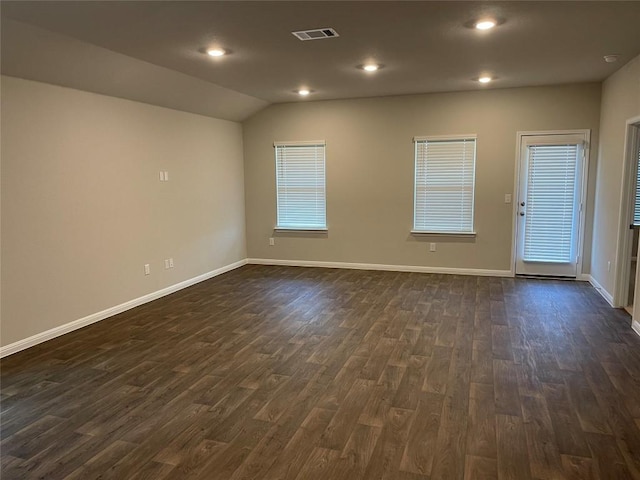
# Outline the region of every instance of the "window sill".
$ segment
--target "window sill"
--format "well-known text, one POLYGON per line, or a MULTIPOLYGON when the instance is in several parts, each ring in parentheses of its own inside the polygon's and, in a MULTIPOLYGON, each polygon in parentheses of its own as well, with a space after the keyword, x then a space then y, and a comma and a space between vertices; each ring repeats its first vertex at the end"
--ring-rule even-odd
POLYGON ((283 227, 275 227, 273 232, 284 233, 291 232, 314 233, 327 233, 329 229, 325 228, 307 228, 301 227, 297 228, 283 227))
POLYGON ((427 231, 420 231, 412 230, 410 235, 423 236, 438 236, 461 237, 475 237, 477 232, 449 232, 427 231))

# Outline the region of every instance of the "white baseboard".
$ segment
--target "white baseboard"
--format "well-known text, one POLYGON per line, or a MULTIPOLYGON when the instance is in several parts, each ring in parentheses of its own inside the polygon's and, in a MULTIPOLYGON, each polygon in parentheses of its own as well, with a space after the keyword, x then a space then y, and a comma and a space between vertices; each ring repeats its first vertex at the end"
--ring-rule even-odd
POLYGON ((0 358, 10 355, 44 342, 102 320, 165 296, 198 283, 240 267, 247 263, 247 258, 239 261, 159 290, 110 308, 95 313, 82 318, 7 345, 0 348, 0 358))
POLYGON ((613 296, 603 287, 590 275, 583 275, 584 279, 589 282, 612 307, 615 307, 614 302, 613 296))
POLYGON ((633 320, 632 323, 632 328, 636 334, 638 334, 640 337, 640 322, 633 320))
POLYGON ((405 265, 394 265, 340 262, 311 261, 303 260, 289 260, 249 258, 247 263, 251 264, 289 266, 306 267, 336 268, 343 269, 373 270, 407 272, 428 273, 462 275, 484 276, 507 277, 513 277, 513 273, 509 270, 468 269, 441 267, 415 266, 405 265))

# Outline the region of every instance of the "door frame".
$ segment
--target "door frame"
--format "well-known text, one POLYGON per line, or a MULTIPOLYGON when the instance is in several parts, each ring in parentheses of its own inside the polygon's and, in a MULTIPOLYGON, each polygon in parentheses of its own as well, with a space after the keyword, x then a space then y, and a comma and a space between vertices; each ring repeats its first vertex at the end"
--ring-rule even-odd
POLYGON ((584 153, 584 163, 582 173, 582 182, 580 196, 580 201, 581 205, 578 229, 578 243, 577 247, 578 255, 576 280, 583 280, 584 234, 587 203, 587 196, 591 143, 591 129, 576 129, 574 130, 523 131, 517 131, 514 184, 512 202, 512 244, 511 267, 511 276, 515 277, 516 273, 516 266, 518 231, 518 223, 517 218, 520 193, 521 155, 524 137, 531 136, 558 135, 582 135, 585 139, 585 143, 583 147, 584 153))
POLYGON ((614 280, 613 307, 625 307, 627 302, 626 298, 628 293, 629 285, 629 273, 632 243, 632 234, 629 227, 634 208, 635 200, 634 195, 636 178, 633 174, 637 166, 635 154, 640 143, 640 115, 627 120, 626 123, 622 178, 621 183, 620 212, 618 238, 615 261, 616 274, 614 280))

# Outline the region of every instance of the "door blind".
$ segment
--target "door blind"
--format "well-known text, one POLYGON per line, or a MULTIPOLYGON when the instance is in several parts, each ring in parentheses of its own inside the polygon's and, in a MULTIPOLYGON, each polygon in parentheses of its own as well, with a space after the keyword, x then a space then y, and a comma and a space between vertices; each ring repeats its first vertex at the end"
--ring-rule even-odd
POLYGON ((326 229, 325 159, 325 142, 301 142, 299 143, 275 144, 276 160, 277 206, 277 228, 288 229, 326 229))
POLYGON ((636 178, 635 204, 633 220, 633 226, 640 227, 640 141, 638 141, 637 161, 636 178))
POLYGON ((449 139, 415 139, 415 187, 414 210, 414 231, 419 232, 448 233, 473 233, 476 137, 449 139))
POLYGON ((523 260, 531 262, 568 263, 574 261, 573 242, 574 228, 576 176, 578 168, 579 145, 574 144, 566 145, 534 145, 528 147, 528 177, 525 214, 525 227, 523 260))

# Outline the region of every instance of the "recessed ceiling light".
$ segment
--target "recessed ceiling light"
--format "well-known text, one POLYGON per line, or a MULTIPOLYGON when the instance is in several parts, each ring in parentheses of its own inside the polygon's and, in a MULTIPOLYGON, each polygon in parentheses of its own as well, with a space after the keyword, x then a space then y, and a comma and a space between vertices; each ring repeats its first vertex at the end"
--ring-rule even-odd
POLYGON ((487 30, 492 28, 496 26, 496 21, 494 20, 486 19, 488 20, 483 20, 479 21, 475 24, 475 28, 481 30, 487 30))
POLYGON ((619 56, 614 54, 612 55, 606 55, 603 57, 606 63, 613 63, 617 61, 619 56))
POLYGON ((306 89, 301 89, 297 91, 299 95, 304 96, 308 96, 310 94, 310 90, 306 89))
POLYGON ((485 84, 491 82, 492 78, 488 76, 483 76, 477 79, 481 83, 485 84))
POLYGON ((366 64, 361 68, 364 70, 368 72, 373 72, 378 70, 379 69, 379 65, 375 64, 366 64))
POLYGON ((220 57, 225 55, 226 53, 227 52, 223 49, 219 48, 213 48, 206 51, 209 56, 216 57, 220 57))

